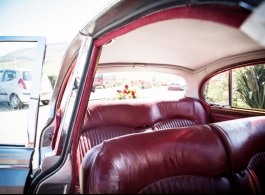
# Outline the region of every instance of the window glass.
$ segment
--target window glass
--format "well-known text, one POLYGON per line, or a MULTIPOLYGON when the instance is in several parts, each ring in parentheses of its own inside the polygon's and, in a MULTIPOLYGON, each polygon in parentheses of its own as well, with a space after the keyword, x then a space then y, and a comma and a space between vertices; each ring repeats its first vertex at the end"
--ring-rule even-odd
POLYGON ((265 65, 263 64, 261 65, 251 66, 234 69, 232 71, 232 92, 233 106, 237 107, 246 108, 250 108, 265 109, 265 65))
POLYGON ((205 100, 211 104, 228 105, 229 103, 228 95, 229 97, 228 88, 228 71, 226 71, 213 77, 205 84, 204 89, 204 96, 205 100))
POLYGON ((2 81, 3 77, 2 79, 3 73, 3 71, 0 71, 0 82, 2 82, 2 81))
POLYGON ((36 52, 37 42, 0 42, 0 80, 3 82, 0 82, 0 116, 1 120, 0 133, 0 144, 19 144, 24 145, 27 140, 27 131, 28 115, 30 96, 31 85, 30 72, 27 70, 33 70, 36 52))
POLYGON ((32 71, 25 71, 21 72, 23 73, 23 80, 28 81, 32 81, 32 71))
POLYGON ((185 80, 178 76, 163 73, 149 72, 110 72, 108 73, 97 73, 94 78, 93 88, 95 88, 95 92, 90 94, 90 100, 94 101, 99 100, 107 100, 138 99, 145 99, 149 98, 156 99, 178 99, 184 97, 186 90, 186 84, 185 80))
POLYGON ((203 94, 204 92, 204 99, 208 102, 212 104, 224 105, 228 105, 232 107, 251 109, 265 109, 265 67, 264 63, 259 65, 242 67, 233 69, 231 71, 227 71, 219 74, 213 77, 205 84, 203 94), (229 89, 229 79, 228 79, 231 74, 231 89, 229 89), (231 91, 231 97, 229 97, 229 91, 231 91), (231 99, 231 105, 229 105, 229 99, 231 99))
POLYGON ((4 74, 3 82, 4 81, 10 81, 16 78, 16 72, 12 71, 10 71, 6 70, 4 74))

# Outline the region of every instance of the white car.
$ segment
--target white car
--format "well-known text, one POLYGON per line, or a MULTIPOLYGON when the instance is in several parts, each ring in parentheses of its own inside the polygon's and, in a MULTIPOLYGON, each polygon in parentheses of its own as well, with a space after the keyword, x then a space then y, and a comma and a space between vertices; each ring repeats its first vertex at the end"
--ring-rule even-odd
POLYGON ((181 79, 183 78, 178 77, 174 77, 172 78, 168 81, 167 86, 168 90, 180 90, 182 91, 186 90, 186 84, 185 80, 181 79))
MULTIPOLYGON (((11 69, 1 69, 0 72, 0 101, 10 102, 9 103, 10 107, 15 109, 19 109, 25 104, 29 103, 30 97, 30 92, 32 81, 32 75, 33 71, 29 69, 9 68, 11 69)), ((52 89, 50 81, 48 77, 44 72, 41 83, 40 101, 45 105, 46 105, 48 104, 51 98, 52 93, 52 89)))

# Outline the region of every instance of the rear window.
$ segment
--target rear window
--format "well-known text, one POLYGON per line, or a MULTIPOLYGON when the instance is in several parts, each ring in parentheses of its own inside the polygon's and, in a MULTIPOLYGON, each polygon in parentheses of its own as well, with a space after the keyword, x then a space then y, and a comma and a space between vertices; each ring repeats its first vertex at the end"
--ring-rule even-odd
POLYGON ((23 74, 23 80, 26 81, 32 81, 32 71, 23 71, 22 76, 23 74))
POLYGON ((186 90, 186 83, 184 79, 180 77, 175 75, 155 72, 110 72, 106 73, 96 74, 94 80, 93 87, 95 88, 95 92, 91 93, 90 97, 90 101, 103 100, 114 100, 133 99, 151 99, 178 99, 184 97, 186 90))

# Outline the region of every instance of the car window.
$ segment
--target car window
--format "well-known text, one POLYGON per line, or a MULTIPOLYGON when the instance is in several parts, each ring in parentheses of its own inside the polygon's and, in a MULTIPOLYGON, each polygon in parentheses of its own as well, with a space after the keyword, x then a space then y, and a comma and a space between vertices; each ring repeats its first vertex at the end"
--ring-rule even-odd
POLYGON ((7 71, 9 70, 5 71, 3 79, 3 81, 10 81, 16 78, 16 72, 14 71, 7 71))
POLYGON ((184 79, 175 75, 162 73, 152 72, 111 72, 106 73, 97 73, 94 78, 93 88, 95 88, 95 92, 90 95, 90 101, 105 100, 139 99, 178 99, 185 96, 186 88, 186 83, 184 79))
POLYGON ((3 71, 4 73, 3 69, 1 72, 0 70, 0 82, 2 82, 3 76, 3 71))
POLYGON ((23 76, 23 80, 28 81, 32 81, 32 71, 23 71, 22 74, 23 76))
POLYGON ((37 44, 36 42, 0 42, 0 62, 1 66, 0 79, 3 74, 2 81, 4 82, 0 82, 0 116, 1 120, 0 135, 0 144, 25 145, 27 141, 28 116, 30 97, 30 91, 32 76, 28 69, 33 69, 37 44))
POLYGON ((265 109, 265 64, 258 64, 260 65, 247 66, 245 67, 235 68, 229 71, 224 72, 217 75, 211 78, 204 86, 204 99, 208 102, 212 104, 217 104, 223 106, 227 105, 233 107, 237 108, 252 109, 265 109), (228 82, 231 81, 231 84, 228 82))
POLYGON ((228 105, 229 104, 228 97, 228 71, 216 75, 209 80, 206 84, 204 88, 204 96, 206 101, 212 104, 228 105))

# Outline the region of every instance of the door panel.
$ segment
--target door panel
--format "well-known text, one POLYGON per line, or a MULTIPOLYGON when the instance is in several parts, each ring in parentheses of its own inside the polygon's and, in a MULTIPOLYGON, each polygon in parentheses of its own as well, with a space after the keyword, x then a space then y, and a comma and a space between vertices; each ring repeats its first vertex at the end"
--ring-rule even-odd
POLYGON ((0 71, 13 72, 18 73, 15 75, 7 75, 7 79, 5 83, 1 78, 0 85, 0 93, 8 93, 9 97, 13 97, 13 103, 15 102, 22 106, 11 106, 12 101, 8 99, 1 99, 0 108, 0 120, 1 122, 0 131, 0 193, 12 193, 23 194, 26 182, 29 175, 33 172, 32 168, 39 167, 34 165, 39 163, 37 153, 32 151, 38 151, 38 139, 34 136, 40 134, 37 130, 37 124, 39 105, 39 91, 44 56, 46 45, 46 41, 45 37, 14 37, 0 36, 0 71), (32 86, 30 91, 25 94, 25 84, 20 72, 24 70, 29 70, 33 72, 32 86), (36 163, 32 162, 33 152, 36 163), (27 97, 29 101, 24 101, 27 97))
POLYGON ((29 169, 30 158, 33 150, 33 148, 17 147, 1 146, 0 151, 0 194, 6 194, 15 193, 19 194, 23 193, 24 188, 25 184, 25 179, 26 179, 28 175, 30 170, 29 169))

